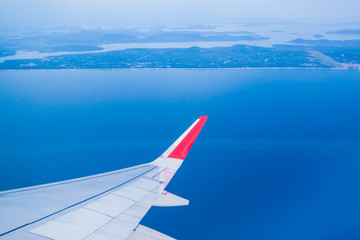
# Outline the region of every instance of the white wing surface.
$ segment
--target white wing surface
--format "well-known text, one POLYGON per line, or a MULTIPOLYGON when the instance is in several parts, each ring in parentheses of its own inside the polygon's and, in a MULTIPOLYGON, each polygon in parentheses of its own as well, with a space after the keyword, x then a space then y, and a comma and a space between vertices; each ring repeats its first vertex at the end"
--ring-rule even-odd
POLYGON ((144 216, 152 206, 179 206, 188 205, 189 201, 164 190, 182 163, 208 117, 200 117, 155 161, 134 167, 102 174, 55 183, 8 191, 0 192, 0 239, 23 240, 43 240, 47 239, 66 240, 77 240, 81 239, 88 240, 115 240, 128 239, 132 240, 153 239, 174 239, 163 234, 139 224, 144 216))

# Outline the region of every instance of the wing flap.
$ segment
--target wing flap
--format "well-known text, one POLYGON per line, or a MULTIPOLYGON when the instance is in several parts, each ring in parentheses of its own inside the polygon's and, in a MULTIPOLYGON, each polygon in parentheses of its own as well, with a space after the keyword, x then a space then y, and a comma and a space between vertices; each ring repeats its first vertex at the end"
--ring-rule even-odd
POLYGON ((88 209, 83 208, 79 208, 54 220, 49 221, 44 224, 37 227, 29 231, 31 232, 51 239, 62 240, 72 240, 83 239, 95 231, 99 228, 112 220, 112 218, 101 213, 96 212, 88 209))
POLYGON ((133 205, 134 205, 135 201, 125 198, 114 194, 110 194, 108 195, 90 203, 84 206, 84 208, 92 210, 106 215, 111 217, 115 217, 117 216, 133 205))
POLYGON ((134 201, 115 194, 111 193, 92 202, 58 217, 47 222, 30 230, 30 232, 52 239, 59 240, 92 239, 104 239, 115 240, 126 239, 129 235, 136 227, 146 213, 151 207, 158 197, 161 187, 159 182, 146 178, 140 178, 127 184, 130 186, 143 189, 147 194, 137 201, 134 201))
POLYGON ((138 201, 145 197, 148 193, 148 191, 144 189, 130 185, 128 185, 114 192, 113 194, 117 195, 130 199, 134 201, 138 201))
POLYGON ((154 203, 153 206, 166 207, 185 206, 189 205, 189 200, 185 199, 174 194, 172 194, 166 191, 163 191, 163 194, 162 192, 154 203))
POLYGON ((132 232, 133 233, 129 236, 128 240, 175 240, 175 239, 157 231, 149 228, 142 225, 139 225, 136 229, 136 230, 132 232))

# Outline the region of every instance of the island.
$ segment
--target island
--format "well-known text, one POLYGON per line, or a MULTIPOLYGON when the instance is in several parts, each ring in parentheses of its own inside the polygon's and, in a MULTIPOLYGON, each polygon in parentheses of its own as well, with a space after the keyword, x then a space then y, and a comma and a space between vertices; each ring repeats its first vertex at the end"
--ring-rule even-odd
POLYGON ((194 29, 202 29, 192 31, 180 28, 176 30, 156 30, 145 32, 126 29, 116 30, 93 29, 89 30, 79 29, 68 31, 42 32, 2 36, 0 40, 0 69, 5 70, 30 69, 81 69, 114 68, 331 68, 360 69, 360 40, 333 40, 325 39, 320 35, 313 36, 322 39, 311 40, 300 38, 294 39, 284 44, 275 44, 271 47, 257 46, 261 41, 265 41, 270 38, 255 33, 246 31, 228 32, 224 31, 220 32, 205 26, 193 26, 194 29), (128 47, 116 48, 117 44, 124 44, 128 47))

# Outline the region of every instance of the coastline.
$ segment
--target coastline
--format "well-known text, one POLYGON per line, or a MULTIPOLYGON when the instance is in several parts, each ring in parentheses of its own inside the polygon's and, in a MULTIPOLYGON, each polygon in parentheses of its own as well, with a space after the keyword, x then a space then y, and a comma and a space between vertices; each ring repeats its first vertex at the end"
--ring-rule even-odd
POLYGON ((242 70, 338 70, 345 71, 343 70, 355 71, 359 71, 360 69, 338 68, 324 68, 296 67, 246 67, 240 68, 242 67, 233 68, 229 67, 229 68, 183 68, 178 67, 180 68, 57 68, 29 69, 0 69, 0 71, 97 71, 102 70, 106 71, 117 70, 188 70, 242 70))

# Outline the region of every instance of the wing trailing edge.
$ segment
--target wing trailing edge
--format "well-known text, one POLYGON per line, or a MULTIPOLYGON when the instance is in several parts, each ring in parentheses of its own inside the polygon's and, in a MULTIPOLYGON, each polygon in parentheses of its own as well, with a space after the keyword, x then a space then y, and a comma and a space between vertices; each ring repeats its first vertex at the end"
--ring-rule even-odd
POLYGON ((175 239, 157 231, 150 228, 146 227, 142 225, 138 225, 138 226, 131 234, 128 238, 127 240, 175 240, 175 239))
POLYGON ((164 207, 172 207, 181 206, 185 206, 189 205, 189 200, 183 198, 169 192, 165 191, 163 191, 159 196, 155 202, 154 201, 153 206, 164 207))

